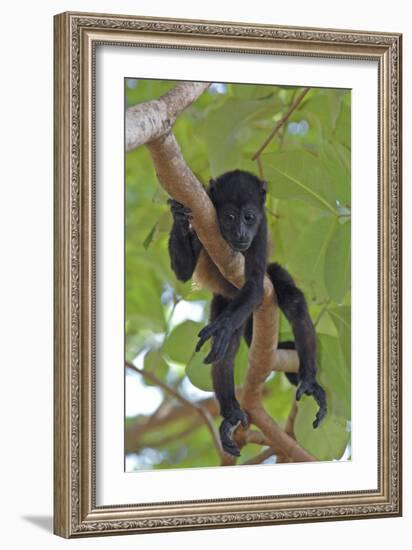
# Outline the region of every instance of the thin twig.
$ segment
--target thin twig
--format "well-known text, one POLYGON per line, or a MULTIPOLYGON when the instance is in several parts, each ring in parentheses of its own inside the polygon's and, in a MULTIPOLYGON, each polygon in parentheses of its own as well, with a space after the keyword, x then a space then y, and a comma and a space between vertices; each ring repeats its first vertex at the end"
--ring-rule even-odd
POLYGON ((149 441, 145 441, 144 444, 145 447, 156 447, 158 448, 168 444, 168 443, 185 438, 202 425, 201 419, 196 418, 193 422, 179 432, 177 433, 173 433, 155 441, 156 440, 149 441))
POLYGON ((329 298, 324 305, 318 315, 315 321, 314 322, 315 329, 320 321, 320 320, 327 309, 331 301, 331 299, 329 298))
POLYGON ((294 431, 294 425, 298 410, 296 400, 294 399, 292 403, 291 409, 285 425, 285 431, 288 435, 294 439, 296 439, 296 437, 294 431))
POLYGON ((278 123, 277 123, 275 127, 258 150, 254 154, 252 157, 252 160, 256 160, 274 137, 286 122, 287 122, 291 115, 297 108, 303 100, 307 93, 309 92, 310 88, 304 88, 302 92, 296 99, 285 114, 278 123))
POLYGON ((256 160, 258 168, 259 176, 262 179, 264 179, 264 172, 262 162, 260 156, 259 156, 254 160, 256 160))
MULTIPOLYGON (((177 421, 184 419, 185 420, 192 414, 192 410, 185 406, 179 405, 171 406, 169 410, 165 406, 163 409, 152 422, 148 423, 137 420, 127 425, 125 436, 126 451, 133 448, 135 439, 139 438, 147 433, 162 429, 177 421)), ((207 409, 211 417, 217 417, 219 413, 219 408, 215 398, 207 398, 198 402, 198 406, 200 406, 204 409, 207 409)))
MULTIPOLYGON (((284 125, 282 129, 281 133, 279 137, 279 143, 280 149, 282 148, 285 136, 286 130, 286 125, 284 125)), ((288 105, 288 108, 290 108, 295 100, 298 89, 296 87, 293 91, 290 101, 288 105)))

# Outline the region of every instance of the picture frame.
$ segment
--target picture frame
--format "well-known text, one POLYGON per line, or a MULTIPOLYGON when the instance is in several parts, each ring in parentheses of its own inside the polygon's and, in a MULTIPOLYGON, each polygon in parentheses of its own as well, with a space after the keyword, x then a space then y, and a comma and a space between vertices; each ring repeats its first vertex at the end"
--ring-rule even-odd
POLYGON ((401 94, 402 38, 399 34, 206 21, 179 20, 130 16, 81 13, 64 13, 55 16, 54 26, 55 114, 54 168, 55 256, 54 294, 55 298, 54 399, 54 533, 64 537, 155 532, 377 517, 395 517, 401 515, 402 448, 401 437, 401 94), (140 501, 125 503, 100 504, 96 497, 99 483, 96 466, 101 448, 96 445, 96 423, 99 386, 96 379, 96 319, 99 295, 96 291, 96 243, 99 239, 96 222, 96 128, 98 114, 96 110, 96 81, 99 77, 96 61, 96 49, 103 46, 125 48, 137 55, 142 47, 167 51, 218 52, 222 55, 236 54, 240 56, 260 55, 277 57, 354 62, 361 60, 376 63, 377 135, 370 136, 377 155, 377 282, 377 342, 375 371, 377 380, 377 487, 371 488, 289 494, 204 498, 193 500, 169 499, 163 502, 140 501))

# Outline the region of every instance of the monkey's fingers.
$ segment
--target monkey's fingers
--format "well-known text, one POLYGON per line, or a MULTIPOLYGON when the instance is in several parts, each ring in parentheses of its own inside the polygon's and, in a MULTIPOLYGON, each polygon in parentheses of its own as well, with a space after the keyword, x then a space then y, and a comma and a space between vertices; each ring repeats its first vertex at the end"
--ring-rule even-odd
POLYGON ((201 348, 208 339, 211 338, 217 329, 216 324, 212 323, 203 328, 198 334, 199 340, 196 346, 196 352, 200 351, 201 348))
POLYGON ((207 338, 200 338, 196 346, 195 351, 198 352, 199 352, 202 347, 207 340, 207 338))
POLYGON ((192 221, 192 217, 184 215, 185 214, 173 214, 173 219, 181 225, 184 226, 189 226, 189 225, 192 221))
POLYGON ((223 450, 227 453, 231 455, 236 457, 240 456, 240 452, 239 448, 232 438, 234 432, 236 428, 239 423, 237 422, 234 426, 228 419, 224 419, 221 424, 219 430, 220 437, 223 450))
POLYGON ((313 396, 319 407, 319 409, 313 422, 313 428, 316 429, 320 424, 323 419, 326 415, 327 410, 326 401, 326 393, 320 385, 316 384, 315 391, 314 389, 313 396))
POLYGON ((198 333, 198 337, 206 340, 210 338, 219 328, 220 324, 217 320, 207 325, 198 333))
POLYGON ((248 415, 245 411, 241 410, 240 411, 240 422, 243 428, 245 428, 245 429, 249 427, 249 417, 248 415))
POLYGON ((228 454, 235 457, 239 457, 241 454, 239 449, 237 445, 232 440, 228 439, 222 439, 221 441, 223 450, 228 454))
POLYGON ((178 202, 173 199, 170 199, 167 201, 173 213, 180 213, 188 215, 191 215, 191 209, 178 202))
POLYGON ((296 395, 296 400, 299 401, 304 393, 305 394, 313 397, 318 405, 319 409, 313 422, 313 428, 315 429, 318 427, 325 416, 327 411, 326 402, 326 394, 323 388, 317 383, 315 379, 306 379, 301 382, 297 390, 296 395))
POLYGON ((183 216, 187 218, 188 217, 192 217, 192 211, 188 208, 182 206, 182 207, 171 208, 171 210, 174 216, 183 216))
POLYGON ((297 389, 296 394, 296 401, 300 401, 301 398, 304 394, 311 395, 313 387, 313 382, 310 380, 305 380, 301 381, 297 389))
POLYGON ((224 358, 228 348, 230 341, 230 336, 223 334, 219 334, 214 336, 212 347, 211 351, 204 360, 204 364, 209 364, 217 362, 224 358))

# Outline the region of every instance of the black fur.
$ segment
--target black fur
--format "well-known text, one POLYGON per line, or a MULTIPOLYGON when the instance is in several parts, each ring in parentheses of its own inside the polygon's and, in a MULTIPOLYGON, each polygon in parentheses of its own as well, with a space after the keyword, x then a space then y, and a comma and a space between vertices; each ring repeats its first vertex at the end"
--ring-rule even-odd
MULTIPOLYGON (((207 340, 212 338, 212 348, 204 362, 213 364, 212 373, 213 383, 223 419, 220 430, 223 449, 236 457, 241 453, 231 436, 239 423, 247 427, 247 416, 240 408, 235 395, 233 364, 242 333, 250 346, 253 330, 253 312, 262 300, 264 276, 267 272, 274 285, 280 308, 290 322, 296 342, 278 344, 287 349, 296 348, 299 358, 299 374, 288 374, 288 379, 297 386, 296 399, 300 399, 303 394, 312 395, 320 407, 312 426, 317 427, 326 413, 326 399, 325 392, 316 381, 316 336, 303 293, 296 286, 291 276, 278 263, 267 265, 267 230, 264 206, 267 184, 248 172, 237 170, 224 174, 209 184, 208 193, 216 209, 222 235, 232 248, 245 256, 245 285, 230 298, 216 294, 212 302, 210 324, 201 330, 196 348, 197 352, 207 340)), ((202 246, 191 226, 191 211, 179 203, 169 200, 174 221, 169 241, 169 250, 172 268, 179 280, 186 281, 191 278, 196 267, 202 246)))

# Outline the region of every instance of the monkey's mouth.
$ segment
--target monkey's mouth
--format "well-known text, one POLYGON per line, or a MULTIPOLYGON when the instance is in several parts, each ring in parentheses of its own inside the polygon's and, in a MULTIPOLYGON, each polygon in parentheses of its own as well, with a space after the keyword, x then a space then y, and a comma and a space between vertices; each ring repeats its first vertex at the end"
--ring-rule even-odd
POLYGON ((236 251, 241 252, 245 251, 249 248, 250 244, 250 243, 248 240, 247 242, 243 241, 237 241, 235 242, 231 242, 231 247, 236 251))

